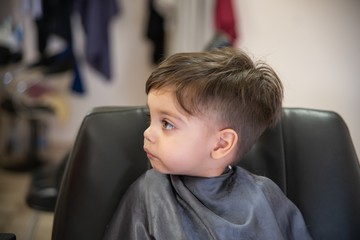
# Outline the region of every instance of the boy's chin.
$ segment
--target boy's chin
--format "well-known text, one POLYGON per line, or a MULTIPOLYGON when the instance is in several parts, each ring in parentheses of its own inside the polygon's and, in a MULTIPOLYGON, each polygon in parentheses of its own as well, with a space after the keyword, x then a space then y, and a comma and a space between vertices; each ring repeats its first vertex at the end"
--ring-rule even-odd
POLYGON ((157 172, 163 174, 175 174, 172 172, 167 170, 160 167, 155 164, 154 165, 151 161, 150 163, 152 168, 157 172))

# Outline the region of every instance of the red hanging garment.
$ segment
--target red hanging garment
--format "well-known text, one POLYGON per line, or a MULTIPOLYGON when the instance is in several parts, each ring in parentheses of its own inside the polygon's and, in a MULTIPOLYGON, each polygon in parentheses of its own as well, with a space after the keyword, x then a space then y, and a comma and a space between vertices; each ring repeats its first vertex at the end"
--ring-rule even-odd
POLYGON ((237 37, 236 24, 236 20, 232 4, 232 0, 216 0, 215 9, 215 22, 216 32, 228 35, 229 39, 233 45, 237 37))

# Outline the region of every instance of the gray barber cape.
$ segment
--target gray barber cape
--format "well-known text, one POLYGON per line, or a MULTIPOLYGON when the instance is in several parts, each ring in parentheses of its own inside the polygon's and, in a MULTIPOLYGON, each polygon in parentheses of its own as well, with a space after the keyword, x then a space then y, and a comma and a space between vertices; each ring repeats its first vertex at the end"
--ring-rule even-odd
POLYGON ((264 239, 268 240, 295 239, 304 240, 311 239, 301 214, 295 205, 285 196, 277 185, 267 178, 251 174, 240 167, 235 167, 220 176, 211 178, 169 175, 162 174, 152 169, 148 171, 133 183, 122 199, 108 227, 104 237, 105 240, 125 239, 130 240, 135 239, 139 240, 152 239, 163 240, 186 239, 201 239, 205 240, 218 239, 230 240, 235 239, 264 239))

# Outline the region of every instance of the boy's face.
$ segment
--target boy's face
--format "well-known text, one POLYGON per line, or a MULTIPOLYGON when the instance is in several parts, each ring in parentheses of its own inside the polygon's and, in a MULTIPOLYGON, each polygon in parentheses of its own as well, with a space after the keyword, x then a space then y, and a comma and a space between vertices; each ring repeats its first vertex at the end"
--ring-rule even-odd
POLYGON ((196 176, 210 176, 210 172, 214 170, 214 160, 211 159, 211 152, 216 142, 216 136, 217 128, 215 122, 208 119, 187 115, 181 110, 172 91, 160 90, 151 90, 148 95, 148 106, 151 120, 150 125, 144 132, 144 149, 148 157, 153 168, 158 171, 165 174, 189 175, 196 176))

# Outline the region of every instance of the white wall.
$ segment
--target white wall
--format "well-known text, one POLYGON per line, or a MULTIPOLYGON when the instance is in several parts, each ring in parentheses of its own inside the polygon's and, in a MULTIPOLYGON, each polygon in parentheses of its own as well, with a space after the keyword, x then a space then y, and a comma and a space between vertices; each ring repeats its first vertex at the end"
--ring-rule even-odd
MULTIPOLYGON (((360 6, 359 1, 351 0, 295 0, 291 1, 283 0, 234 0, 239 17, 239 29, 241 36, 238 45, 252 53, 255 58, 263 59, 275 68, 284 82, 285 90, 285 106, 305 107, 332 110, 340 113, 348 124, 357 152, 360 153, 360 118, 358 110, 360 83, 360 29, 358 25, 360 21, 360 6)), ((146 0, 134 0, 132 1, 119 1, 123 11, 113 22, 110 31, 112 39, 112 59, 114 76, 110 83, 106 81, 83 62, 82 68, 87 94, 83 96, 69 94, 69 106, 70 116, 66 123, 53 123, 51 130, 51 140, 56 141, 72 141, 83 118, 87 111, 95 106, 108 105, 145 105, 144 82, 151 71, 149 43, 144 39, 144 25, 146 18, 146 0)), ((77 45, 81 48, 83 39, 81 31, 76 29, 77 45)))
POLYGON ((239 45, 253 53, 257 57, 264 59, 276 69, 284 83, 285 89, 285 106, 296 107, 305 107, 323 109, 336 111, 344 118, 347 123, 358 154, 360 153, 360 93, 360 30, 359 26, 360 20, 360 1, 344 0, 292 1, 280 0, 264 1, 258 0, 235 0, 239 14, 240 30, 242 34, 239 45))

